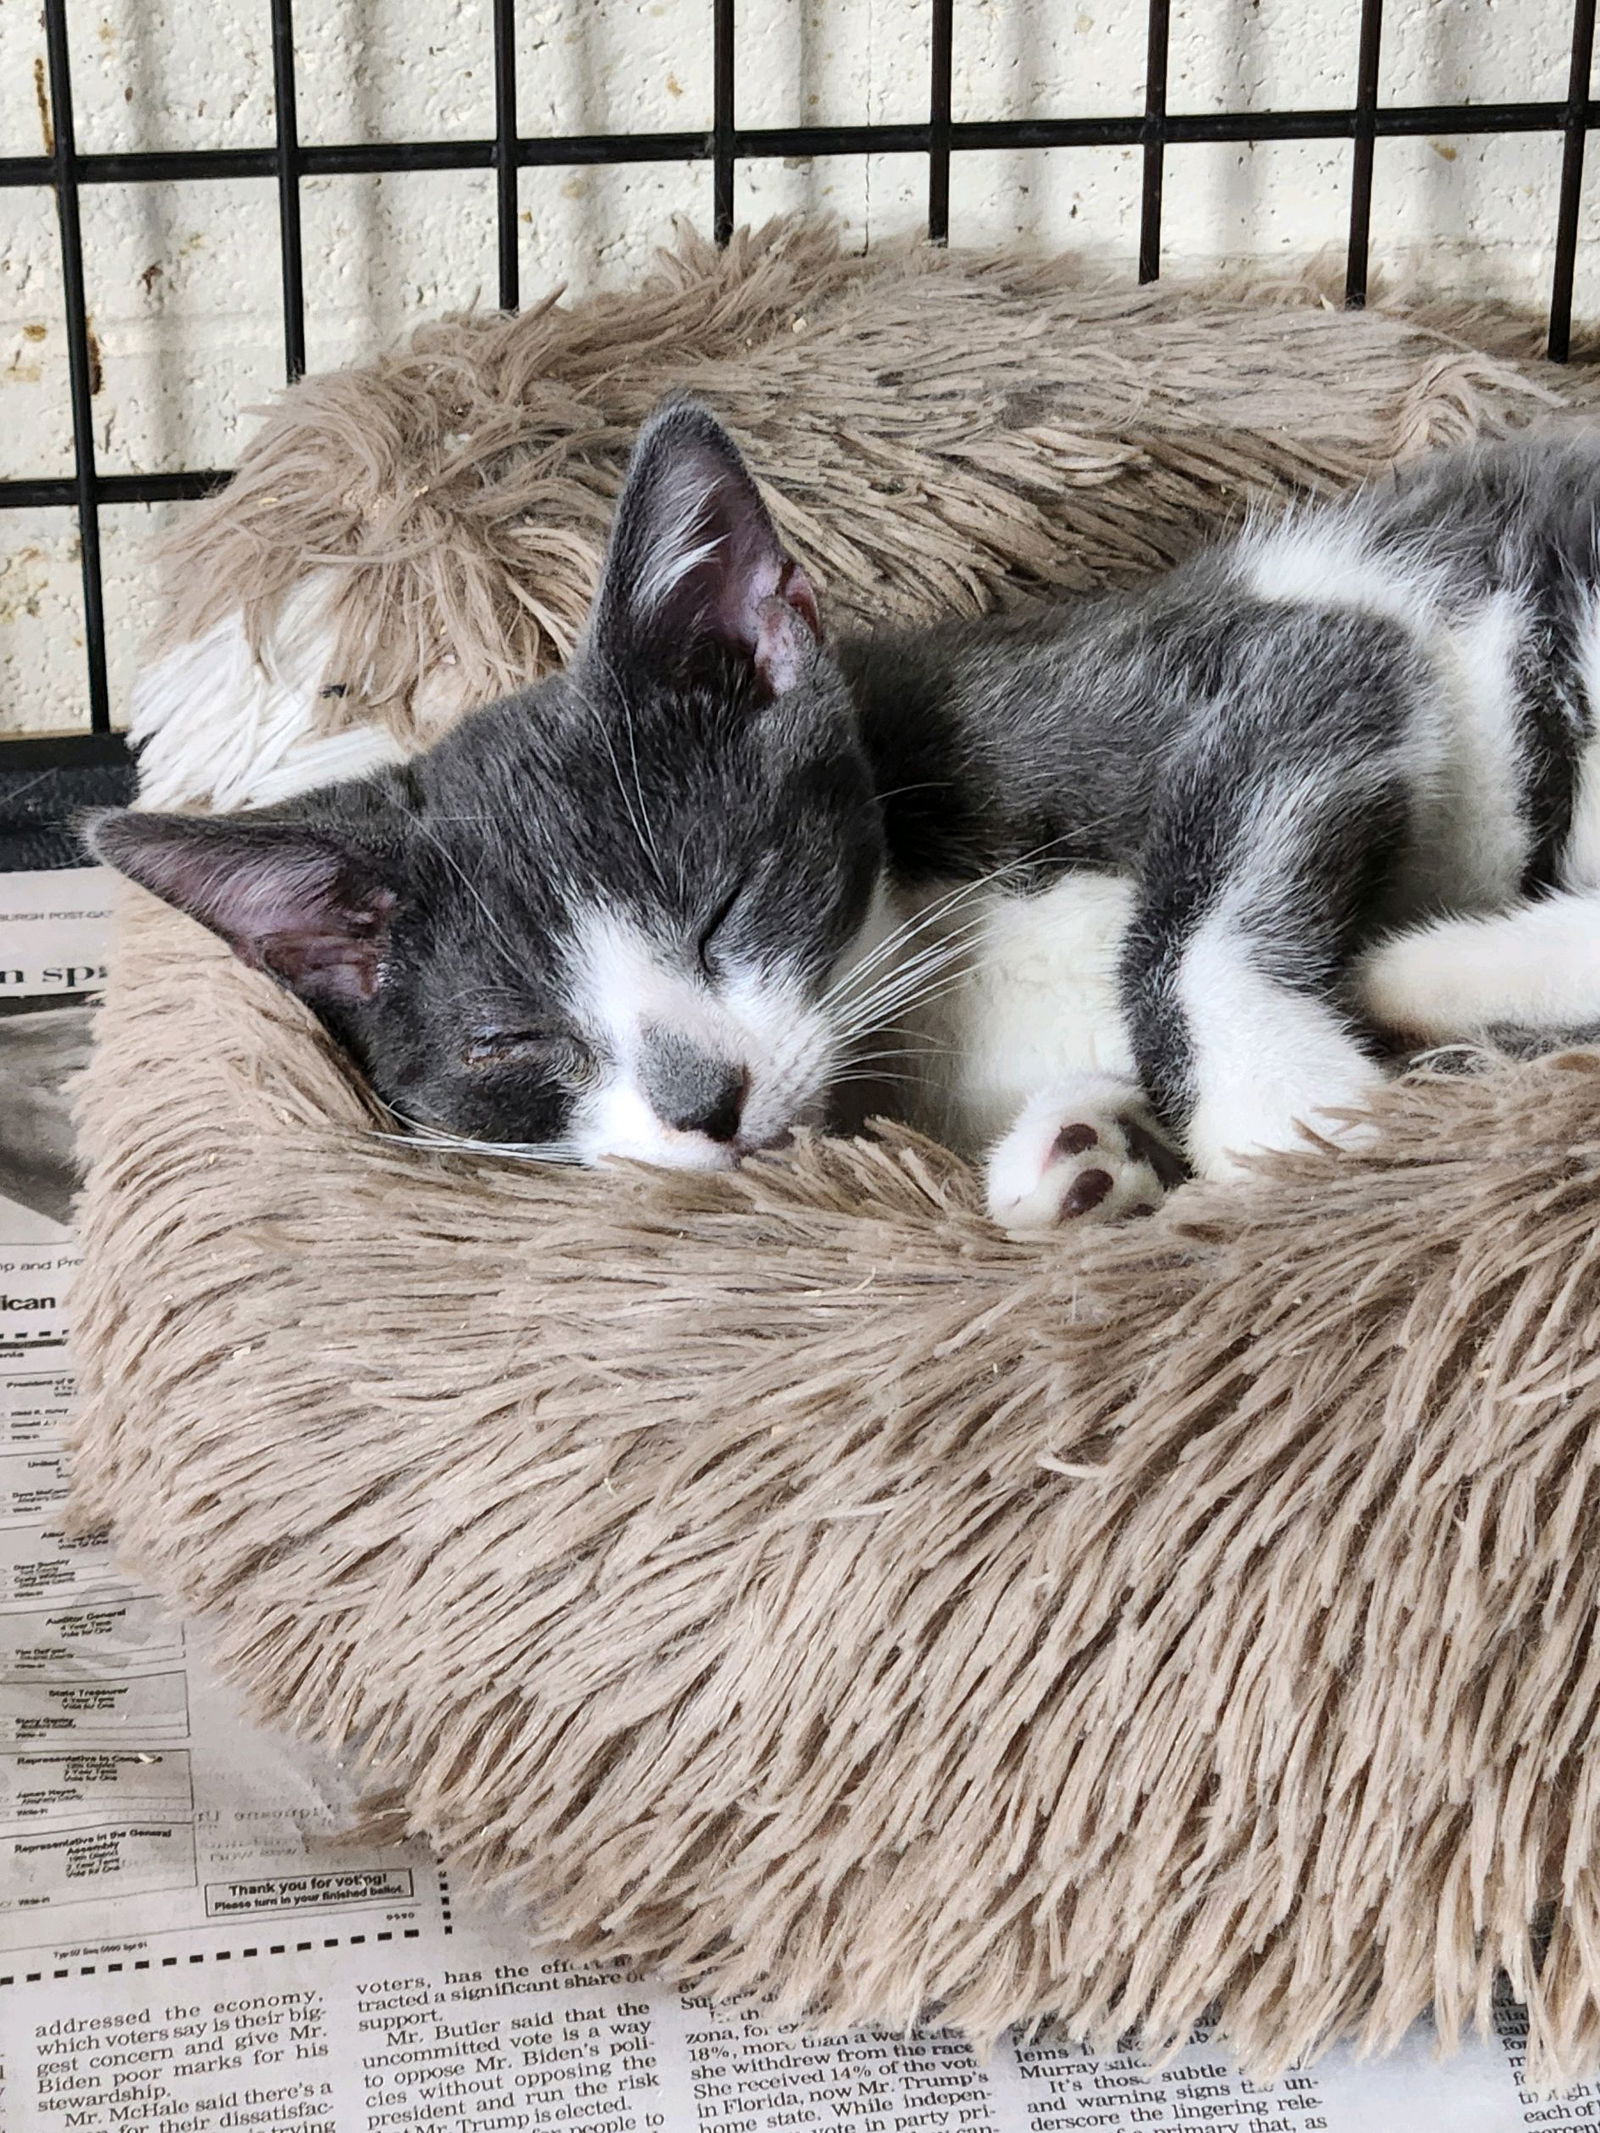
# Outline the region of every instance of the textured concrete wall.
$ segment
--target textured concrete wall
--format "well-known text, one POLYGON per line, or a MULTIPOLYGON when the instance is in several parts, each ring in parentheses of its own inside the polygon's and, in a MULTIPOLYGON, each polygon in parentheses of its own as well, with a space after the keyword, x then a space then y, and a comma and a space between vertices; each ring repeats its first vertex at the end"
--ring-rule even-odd
MULTIPOLYGON (((96 355, 96 442, 102 467, 116 472, 228 463, 283 373, 274 186, 257 181, 91 189, 82 206, 96 355)), ((494 297, 493 179, 462 173, 314 180, 303 187, 310 363, 348 362, 434 311, 494 297)), ((273 116, 267 0, 74 0, 71 11, 80 146, 92 150, 270 144, 273 116)), ((1541 302, 1548 285, 1560 142, 1493 135, 1379 143, 1373 229, 1374 266, 1405 280, 1541 302)), ((300 125, 304 141, 412 139, 493 132, 488 0, 297 0, 300 125)), ((701 128, 711 120, 710 0, 523 0, 519 8, 520 125, 525 132, 701 128)), ((916 119, 926 114, 928 0, 739 0, 739 120, 747 125, 916 119)), ((1143 105, 1144 6, 1133 0, 956 0, 955 112, 964 118, 1127 112, 1143 105)), ((1169 150, 1165 254, 1174 272, 1246 260, 1296 267, 1340 244, 1348 208, 1348 146, 1286 143, 1169 150)), ((1174 111, 1342 105, 1354 96, 1355 0, 1176 0, 1169 97, 1174 111)), ((1398 103, 1562 97, 1572 0, 1389 0, 1382 96, 1398 103)), ((1077 248, 1131 279, 1137 247, 1139 156, 1129 149, 958 156, 952 174, 952 240, 1077 248)), ((702 166, 527 171, 520 180, 523 293, 618 282, 639 267, 679 213, 710 223, 710 170, 702 166)), ((53 204, 46 194, 0 193, 0 475, 70 472, 71 448, 53 204)), ((72 726, 84 715, 75 541, 59 513, 0 517, 0 727, 72 726)), ((863 241, 916 227, 926 210, 923 161, 893 157, 740 167, 736 210, 742 220, 796 207, 834 212, 863 241)), ((45 137, 42 28, 30 0, 0 0, 0 154, 37 153, 45 137)), ((114 690, 120 698, 149 606, 140 556, 163 511, 125 508, 105 517, 114 690)), ((1600 310, 1600 270, 1580 256, 1579 311, 1600 310)))

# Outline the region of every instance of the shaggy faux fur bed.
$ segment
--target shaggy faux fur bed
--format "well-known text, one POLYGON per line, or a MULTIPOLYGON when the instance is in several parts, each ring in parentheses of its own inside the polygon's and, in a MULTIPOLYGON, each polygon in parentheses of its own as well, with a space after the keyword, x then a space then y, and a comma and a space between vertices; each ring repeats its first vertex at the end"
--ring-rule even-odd
MULTIPOLYGON (((87 1094, 76 1503, 165 1594, 212 1621, 222 1662, 267 1714, 364 1755, 413 1828, 548 1934, 726 1994, 754 1988, 826 2025, 937 2014, 978 2037, 1044 2015, 1103 2045, 1133 2027, 1158 2048, 1212 2005, 1249 2066, 1271 2069, 1349 2033, 1382 2045, 1431 2008, 1446 2039, 1483 2016, 1502 1968, 1529 2005, 1534 2067, 1570 2077, 1600 2064, 1598 1697, 1600 1060, 1587 1053, 1395 1088, 1371 1156, 1305 1154, 1233 1193, 1189 1188, 1148 1224, 1023 1246, 990 1228, 961 1164, 911 1139, 815 1144, 717 1179, 550 1173, 390 1144, 301 1011, 183 920, 131 898, 87 1094)), ((778 232, 718 255, 688 246, 638 295, 437 326, 371 369, 298 387, 269 420, 233 489, 195 515, 181 545, 168 657, 145 695, 146 775, 165 797, 217 802, 292 776, 325 741, 389 748, 547 660, 571 641, 632 426, 665 385, 688 382, 724 412, 773 483, 777 516, 838 612, 919 611, 1046 583, 1085 585, 1160 562, 1251 495, 1350 478, 1425 445, 1560 404, 1564 380, 1402 316, 1340 315, 1293 291, 1270 300, 1086 290, 1067 267, 916 253, 868 265, 815 235, 778 232), (316 564, 314 653, 287 642, 284 597, 316 564), (245 694, 189 703, 200 638, 245 694), (241 601, 271 685, 239 657, 241 601)))

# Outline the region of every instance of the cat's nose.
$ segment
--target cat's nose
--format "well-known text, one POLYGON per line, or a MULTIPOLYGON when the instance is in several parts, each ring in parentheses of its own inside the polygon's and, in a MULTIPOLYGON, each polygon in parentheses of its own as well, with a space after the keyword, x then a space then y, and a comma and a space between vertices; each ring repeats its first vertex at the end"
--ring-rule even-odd
POLYGON ((715 1095, 701 1098, 693 1104, 666 1117, 665 1123, 682 1132, 698 1132, 719 1143, 727 1143, 735 1139, 740 1126, 748 1079, 742 1070, 735 1070, 724 1082, 715 1095))
POLYGON ((703 1052, 680 1038, 658 1037, 648 1044, 641 1065, 641 1083, 651 1106, 665 1125, 683 1133, 698 1133, 718 1143, 733 1142, 738 1132, 749 1087, 749 1073, 744 1067, 703 1052))

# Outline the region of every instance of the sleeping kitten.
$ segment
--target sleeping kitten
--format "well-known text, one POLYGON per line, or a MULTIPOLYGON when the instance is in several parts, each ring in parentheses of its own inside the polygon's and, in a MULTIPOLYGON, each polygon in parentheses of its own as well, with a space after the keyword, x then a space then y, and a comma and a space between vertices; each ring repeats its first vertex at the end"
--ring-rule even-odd
POLYGON ((867 1073, 908 1080, 903 1110, 961 1146, 990 1143, 990 1210, 1013 1228, 1151 1207, 1183 1166, 1222 1178, 1251 1150, 1294 1146, 1304 1123, 1334 1134, 1380 1079, 1374 1024, 1441 1042, 1505 1020, 1558 1029, 1600 1015, 1600 762, 1590 743, 1600 668, 1595 541, 1600 442, 1527 444, 1442 460, 1343 504, 1251 529, 1149 587, 1015 618, 824 645, 813 587, 782 545, 734 445, 704 410, 680 400, 651 419, 632 459, 585 638, 568 672, 472 716, 414 762, 237 817, 105 813, 90 829, 95 854, 194 916, 308 1002, 399 1117, 425 1132, 526 1155, 715 1169, 776 1142, 867 1073))

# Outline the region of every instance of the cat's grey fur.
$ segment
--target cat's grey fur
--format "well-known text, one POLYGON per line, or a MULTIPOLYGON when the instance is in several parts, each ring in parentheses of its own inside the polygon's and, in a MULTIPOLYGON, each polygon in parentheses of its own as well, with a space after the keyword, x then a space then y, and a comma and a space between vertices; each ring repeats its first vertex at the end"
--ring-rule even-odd
POLYGON ((1174 1173, 1166 1140, 1212 1176, 1363 1099, 1380 1076, 1372 1038, 1378 1020, 1439 1040, 1500 1020, 1558 1028, 1600 1015, 1600 772, 1595 759, 1600 441, 1588 435, 1444 457, 1344 503, 1252 528, 1147 588, 988 622, 824 644, 812 589, 781 543, 733 444, 702 408, 676 401, 656 414, 637 445, 585 640, 567 673, 471 717, 413 764, 237 818, 102 815, 90 833, 98 855, 195 915, 309 1001, 401 1118, 474 1142, 593 1161, 616 1155, 715 1168, 818 1114, 869 1036, 970 972, 996 901, 1033 914, 1046 958, 1068 954, 1058 892, 1085 878, 1117 885, 1125 1043, 1107 1038, 1092 1072, 1039 1072, 991 1161, 991 1204, 1019 1224, 1150 1204, 1174 1173))

